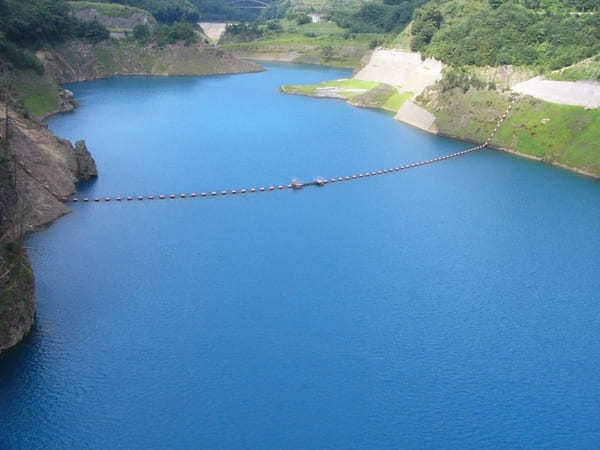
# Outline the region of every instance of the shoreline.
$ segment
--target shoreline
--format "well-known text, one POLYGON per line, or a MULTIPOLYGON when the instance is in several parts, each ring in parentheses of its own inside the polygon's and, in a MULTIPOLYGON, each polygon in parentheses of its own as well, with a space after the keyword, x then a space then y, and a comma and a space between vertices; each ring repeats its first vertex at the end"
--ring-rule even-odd
MULTIPOLYGON (((578 168, 573 167, 557 162, 545 160, 544 158, 532 155, 508 148, 502 147, 496 147, 489 145, 488 149, 510 154, 519 157, 542 163, 546 165, 550 165, 560 169, 580 175, 595 180, 600 180, 600 175, 594 174, 578 168)), ((462 141, 466 143, 479 144, 480 142, 454 135, 431 131, 427 129, 409 123, 399 119, 395 119, 399 122, 422 131, 428 134, 462 141)))
MULTIPOLYGON (((489 149, 498 151, 545 164, 595 180, 600 180, 600 175, 589 172, 582 169, 566 165, 558 162, 546 160, 544 158, 532 155, 508 148, 502 147, 496 147, 489 145, 489 149)), ((481 142, 460 136, 443 133, 426 128, 420 126, 395 117, 394 119, 398 122, 416 129, 428 134, 472 144, 481 144, 481 142)), ((312 94, 301 92, 294 92, 286 91, 283 86, 280 86, 279 91, 284 94, 289 95, 296 95, 310 97, 316 99, 326 98, 343 100, 354 107, 379 110, 383 112, 389 113, 391 112, 383 108, 375 108, 353 104, 350 100, 340 97, 333 97, 317 96, 312 94)))

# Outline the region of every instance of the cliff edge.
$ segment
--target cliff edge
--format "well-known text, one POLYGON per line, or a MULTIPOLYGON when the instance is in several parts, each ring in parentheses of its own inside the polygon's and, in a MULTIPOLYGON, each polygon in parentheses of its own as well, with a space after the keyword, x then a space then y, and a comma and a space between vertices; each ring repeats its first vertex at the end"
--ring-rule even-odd
POLYGON ((97 176, 96 164, 82 140, 73 145, 69 141, 58 138, 41 123, 28 118, 24 114, 0 104, 0 127, 2 137, 0 143, 2 181, 0 189, 0 228, 2 236, 2 245, 0 249, 0 353, 21 341, 28 333, 33 325, 35 316, 34 279, 23 242, 23 235, 47 224, 71 211, 59 198, 75 193, 75 182, 97 176))

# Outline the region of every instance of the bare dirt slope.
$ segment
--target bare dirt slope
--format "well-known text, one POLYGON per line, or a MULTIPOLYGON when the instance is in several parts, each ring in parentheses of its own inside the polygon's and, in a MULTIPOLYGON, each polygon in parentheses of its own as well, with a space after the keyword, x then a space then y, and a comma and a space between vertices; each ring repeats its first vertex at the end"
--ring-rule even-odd
POLYGON ((369 61, 366 66, 353 77, 360 80, 379 82, 388 84, 398 88, 402 91, 418 94, 425 88, 436 83, 442 76, 441 72, 443 67, 441 62, 431 58, 422 62, 420 53, 389 49, 378 49, 373 52, 369 61))
POLYGON ((579 81, 575 82, 567 81, 555 81, 543 79, 539 76, 517 84, 512 89, 516 92, 523 94, 529 95, 547 102, 593 108, 600 108, 600 83, 591 81, 579 81))

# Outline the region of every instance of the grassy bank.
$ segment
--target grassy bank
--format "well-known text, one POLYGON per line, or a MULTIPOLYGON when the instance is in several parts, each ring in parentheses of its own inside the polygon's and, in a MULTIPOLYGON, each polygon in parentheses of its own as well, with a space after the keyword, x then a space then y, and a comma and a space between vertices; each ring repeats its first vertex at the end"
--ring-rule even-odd
POLYGON ((600 81, 600 55, 595 56, 597 57, 587 59, 567 68, 563 69, 559 71, 551 72, 546 75, 546 78, 559 81, 572 81, 589 80, 600 81))
MULTIPOLYGON (((600 176, 600 109, 586 110, 586 108, 549 103, 529 97, 525 97, 518 100, 513 110, 492 141, 490 146, 511 150, 548 162, 583 171, 592 175, 600 176)), ((495 121, 505 110, 508 104, 508 95, 497 92, 471 89, 465 93, 458 88, 442 93, 435 90, 419 97, 420 103, 436 116, 436 124, 441 134, 479 142, 483 142, 495 126, 495 121)))
POLYGON ((338 98, 348 100, 352 105, 362 107, 380 109, 395 113, 399 110, 403 103, 414 95, 409 92, 399 92, 394 87, 381 83, 352 79, 341 79, 326 81, 311 85, 285 85, 281 87, 281 91, 287 94, 305 95, 308 96, 338 98))

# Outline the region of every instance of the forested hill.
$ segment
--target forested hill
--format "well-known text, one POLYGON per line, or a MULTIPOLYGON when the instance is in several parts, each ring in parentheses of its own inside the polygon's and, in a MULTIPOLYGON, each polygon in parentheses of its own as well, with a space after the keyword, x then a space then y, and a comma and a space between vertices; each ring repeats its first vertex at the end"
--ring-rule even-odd
POLYGON ((93 0, 97 2, 108 3, 116 3, 128 6, 136 7, 148 11, 155 17, 158 22, 169 24, 176 22, 197 22, 200 18, 199 13, 195 5, 189 0, 93 0))
POLYGON ((486 66, 509 64, 535 66, 547 69, 556 69, 567 66, 590 56, 600 53, 600 1, 596 0, 435 0, 415 11, 412 29, 413 38, 411 48, 455 66, 469 65, 486 66))

